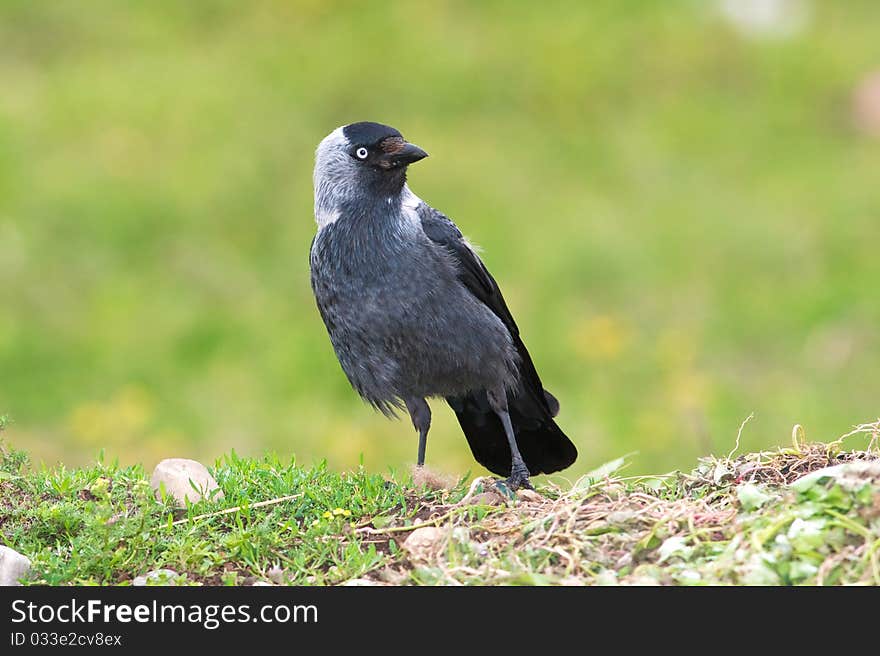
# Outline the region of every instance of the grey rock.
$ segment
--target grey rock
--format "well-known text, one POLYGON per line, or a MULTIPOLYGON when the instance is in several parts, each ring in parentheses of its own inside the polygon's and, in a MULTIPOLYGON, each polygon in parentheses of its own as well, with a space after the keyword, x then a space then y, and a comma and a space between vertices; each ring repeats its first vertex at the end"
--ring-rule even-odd
POLYGON ((148 585, 148 582, 154 585, 176 585, 176 579, 178 575, 176 572, 170 569, 163 568, 150 571, 146 574, 135 577, 132 582, 132 586, 136 586, 140 587, 148 585))
POLYGON ((187 501, 191 503, 196 503, 204 498, 217 499, 224 497, 222 491, 218 491, 218 485, 205 466, 194 460, 175 458, 162 460, 155 468, 151 477, 151 485, 155 492, 157 499, 161 499, 161 488, 164 483, 165 492, 172 496, 180 506, 185 506, 187 501))
POLYGON ((446 533, 438 527, 422 527, 412 531, 402 545, 402 549, 406 552, 411 560, 418 562, 426 562, 432 560, 440 550, 446 533))
POLYGON ((20 585, 19 580, 28 574, 31 566, 31 562, 27 557, 8 547, 4 546, 0 546, 0 586, 15 586, 20 585))
POLYGON ((284 570, 277 566, 272 566, 266 573, 267 578, 273 583, 277 585, 283 585, 285 582, 285 574, 284 570))

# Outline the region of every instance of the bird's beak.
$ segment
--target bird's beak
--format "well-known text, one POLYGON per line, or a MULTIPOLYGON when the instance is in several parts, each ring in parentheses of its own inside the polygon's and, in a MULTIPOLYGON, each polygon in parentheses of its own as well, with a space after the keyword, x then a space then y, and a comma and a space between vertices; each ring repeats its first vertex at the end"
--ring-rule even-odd
POLYGON ((387 152, 383 158, 386 161, 388 168, 404 166, 408 165, 428 157, 428 153, 416 145, 406 142, 399 148, 394 149, 393 152, 387 152))

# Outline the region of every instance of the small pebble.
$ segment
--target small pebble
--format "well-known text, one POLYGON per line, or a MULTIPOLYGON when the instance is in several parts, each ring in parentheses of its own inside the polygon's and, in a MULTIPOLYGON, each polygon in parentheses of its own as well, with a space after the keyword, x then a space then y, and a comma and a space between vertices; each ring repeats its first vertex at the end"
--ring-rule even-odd
POLYGON ((194 460, 175 458, 162 460, 155 468, 151 477, 151 486, 155 492, 156 498, 161 500, 161 488, 164 484, 165 493, 171 495, 182 508, 187 503, 196 503, 206 497, 213 499, 219 499, 223 497, 222 491, 218 490, 218 485, 205 466, 194 460))
POLYGON ((0 546, 0 586, 15 586, 20 585, 19 580, 28 574, 31 566, 31 561, 25 556, 6 546, 0 546))
POLYGON ((407 552, 410 558, 415 561, 426 561, 432 559, 438 551, 444 535, 443 531, 436 527, 423 527, 412 531, 402 545, 402 549, 407 552))
POLYGON ((156 585, 176 585, 176 577, 179 575, 173 570, 164 568, 151 571, 143 575, 135 577, 132 582, 132 586, 139 587, 146 586, 150 582, 156 585))

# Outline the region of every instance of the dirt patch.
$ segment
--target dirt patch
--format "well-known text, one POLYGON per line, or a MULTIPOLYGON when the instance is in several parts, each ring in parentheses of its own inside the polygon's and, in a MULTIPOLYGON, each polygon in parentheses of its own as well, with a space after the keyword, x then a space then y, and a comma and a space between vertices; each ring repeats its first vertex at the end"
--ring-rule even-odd
MULTIPOLYGON (((610 476, 569 490, 545 489, 543 495, 531 492, 510 499, 497 495, 490 479, 478 480, 458 503, 431 503, 423 501, 410 526, 362 527, 356 530, 367 542, 403 541, 414 532, 431 530, 431 548, 409 549, 409 555, 365 577, 387 582, 429 576, 428 583, 452 583, 472 578, 476 582, 574 583, 609 582, 643 584, 685 583, 701 581, 739 583, 795 583, 809 576, 827 577, 848 563, 861 562, 863 566, 846 572, 868 583, 880 574, 872 545, 879 537, 867 523, 862 529, 835 519, 848 504, 859 505, 855 497, 844 502, 829 494, 827 515, 821 505, 814 515, 801 520, 797 494, 788 485, 809 473, 844 463, 880 463, 876 449, 841 452, 839 442, 828 444, 797 444, 795 448, 744 455, 733 459, 704 458, 696 470, 632 482, 610 476), (760 493, 755 509, 745 507, 738 493, 746 485, 760 493), (779 565, 778 549, 793 560, 779 565), (523 581, 517 570, 530 572, 523 581)), ((868 523, 880 501, 879 490, 855 512, 868 523)))

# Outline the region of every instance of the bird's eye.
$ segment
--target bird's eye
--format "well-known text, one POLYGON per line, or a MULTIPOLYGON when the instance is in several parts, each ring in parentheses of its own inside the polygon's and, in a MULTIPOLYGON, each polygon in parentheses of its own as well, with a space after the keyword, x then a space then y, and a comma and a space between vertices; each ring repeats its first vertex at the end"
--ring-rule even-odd
POLYGON ((357 158, 361 159, 362 160, 366 159, 368 155, 368 151, 365 147, 361 147, 357 149, 356 154, 357 158))

